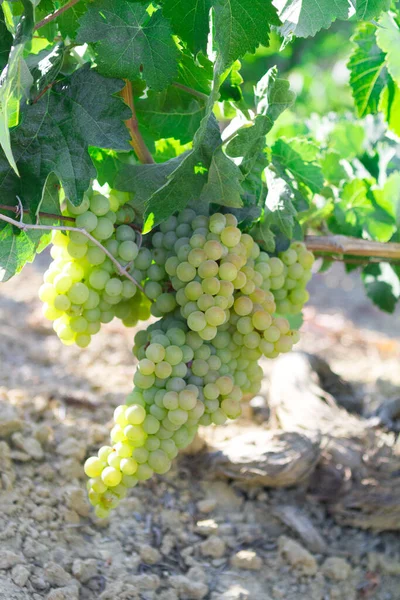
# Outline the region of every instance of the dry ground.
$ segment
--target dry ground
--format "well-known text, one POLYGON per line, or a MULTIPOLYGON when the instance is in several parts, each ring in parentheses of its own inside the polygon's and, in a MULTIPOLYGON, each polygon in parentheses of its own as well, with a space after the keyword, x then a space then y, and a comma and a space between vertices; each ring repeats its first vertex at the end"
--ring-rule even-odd
MULTIPOLYGON (((113 409, 130 389, 134 365, 131 349, 133 333, 112 322, 97 335, 89 349, 63 348, 41 315, 37 293, 46 259, 44 255, 35 266, 28 266, 20 277, 0 287, 0 571, 0 600, 135 600, 356 600, 361 599, 400 600, 400 535, 394 532, 378 534, 338 526, 327 514, 324 505, 309 502, 301 489, 281 490, 256 489, 248 492, 226 482, 209 480, 207 472, 199 472, 191 458, 181 457, 168 475, 154 479, 134 489, 106 523, 94 520, 86 500, 82 464, 86 456, 107 441, 113 409), (329 550, 310 548, 276 517, 276 508, 292 505, 315 527, 329 550)), ((353 277, 342 276, 340 268, 314 279, 312 301, 307 310, 300 347, 323 356, 342 377, 354 383, 367 411, 372 412, 384 398, 395 398, 400 392, 400 322, 398 316, 386 317, 371 307, 353 277)))

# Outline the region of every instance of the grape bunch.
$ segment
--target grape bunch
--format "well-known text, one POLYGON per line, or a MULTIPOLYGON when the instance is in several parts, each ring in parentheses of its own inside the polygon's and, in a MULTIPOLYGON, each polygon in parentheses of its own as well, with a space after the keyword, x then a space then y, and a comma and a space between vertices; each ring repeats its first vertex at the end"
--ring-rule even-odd
POLYGON ((85 463, 90 501, 99 517, 106 517, 132 487, 156 474, 166 474, 179 450, 190 444, 200 426, 220 425, 241 415, 241 398, 259 392, 263 375, 259 361, 262 356, 272 358, 290 350, 299 338, 298 330, 292 330, 285 315, 299 312, 308 297, 306 288, 314 258, 302 243, 295 242, 284 252, 272 257, 263 251, 250 235, 242 232, 234 215, 218 213, 208 215, 190 207, 172 216, 149 234, 138 238, 132 223, 135 213, 126 194, 111 192, 109 198, 93 192, 79 208, 67 203, 66 214, 76 218, 76 226, 89 232, 129 272, 139 287, 122 275, 105 252, 79 231, 53 234, 52 262, 40 292, 46 316, 54 321, 53 327, 63 342, 85 347, 102 324, 117 316, 128 326, 149 318, 150 314, 158 320, 136 334, 133 352, 139 362, 133 380, 134 387, 123 405, 115 409, 110 446, 104 446, 85 463))
MULTIPOLYGON (((44 302, 43 311, 45 317, 53 322, 53 327, 61 341, 67 345, 75 344, 82 348, 88 346, 92 336, 100 330, 101 324, 110 322, 115 316, 123 320, 124 324, 128 326, 135 325, 139 319, 147 320, 150 315, 150 303, 133 282, 125 277, 121 277, 115 265, 102 249, 80 231, 69 231, 66 235, 60 231, 54 231, 52 237, 52 245, 51 253, 53 261, 44 276, 44 282, 39 291, 39 297, 44 302)), ((135 260, 143 260, 143 255, 136 242, 136 234, 133 228, 128 225, 135 217, 135 211, 126 201, 126 195, 118 193, 112 194, 108 198, 100 194, 95 193, 85 196, 81 205, 77 208, 68 202, 64 214, 75 218, 76 228, 85 230, 101 243, 122 266, 133 264, 135 260)))

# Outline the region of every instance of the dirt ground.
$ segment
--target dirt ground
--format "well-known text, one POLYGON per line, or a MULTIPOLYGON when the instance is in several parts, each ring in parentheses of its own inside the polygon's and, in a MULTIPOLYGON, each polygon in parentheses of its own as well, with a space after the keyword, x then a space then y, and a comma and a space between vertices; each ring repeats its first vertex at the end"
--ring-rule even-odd
MULTIPOLYGON (((36 265, 26 267, 21 276, 0 287, 0 600, 136 600, 400 600, 400 534, 395 532, 376 533, 338 526, 328 514, 324 505, 310 502, 301 489, 278 490, 260 489, 246 491, 228 482, 209 479, 207 472, 200 472, 191 458, 182 456, 168 475, 153 479, 135 488, 107 522, 96 521, 86 500, 85 479, 82 468, 85 458, 107 441, 113 410, 131 389, 134 361, 131 351, 133 333, 114 322, 103 328, 86 351, 62 346, 42 316, 37 292, 47 257, 42 255, 36 265), (328 549, 311 548, 277 517, 276 508, 290 505, 314 526, 328 549)), ((400 316, 386 316, 371 307, 355 277, 344 276, 339 266, 323 276, 317 275, 312 282, 312 301, 306 309, 301 348, 326 358, 333 370, 355 385, 355 390, 364 403, 364 414, 371 414, 384 398, 396 398, 400 392, 400 316)))

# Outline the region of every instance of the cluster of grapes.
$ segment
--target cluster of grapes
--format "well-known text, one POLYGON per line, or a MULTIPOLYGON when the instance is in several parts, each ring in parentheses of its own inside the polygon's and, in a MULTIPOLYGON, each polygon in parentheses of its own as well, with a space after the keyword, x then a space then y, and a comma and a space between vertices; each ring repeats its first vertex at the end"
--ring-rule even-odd
POLYGON ((168 471, 175 455, 192 441, 200 425, 221 424, 242 414, 240 402, 244 394, 256 394, 260 389, 263 372, 258 362, 262 355, 272 358, 290 350, 299 337, 298 331, 291 331, 288 319, 279 315, 285 296, 278 291, 290 289, 290 313, 301 307, 304 296, 295 304, 294 290, 305 289, 314 257, 301 244, 295 243, 277 258, 262 252, 251 236, 241 232, 233 215, 213 214, 210 218, 187 208, 177 216, 171 217, 149 236, 135 263, 136 275, 144 286, 145 293, 153 302, 150 312, 161 319, 135 335, 134 353, 139 362, 134 378, 134 389, 124 404, 116 409, 111 437, 113 445, 101 448, 96 456, 89 458, 85 465, 90 500, 98 516, 105 517, 127 493, 128 489, 156 473, 162 474, 168 471), (286 285, 287 278, 296 281, 296 288, 286 285))
POLYGON ((258 362, 263 355, 271 359, 290 350, 299 337, 298 331, 292 330, 284 314, 299 313, 308 296, 306 288, 314 258, 301 243, 296 242, 275 258, 262 251, 250 235, 241 232, 234 215, 217 213, 207 216, 188 208, 164 222, 138 244, 135 230, 129 225, 136 215, 125 194, 111 192, 109 198, 94 193, 78 208, 67 203, 67 214, 76 217, 76 226, 89 232, 143 286, 144 294, 126 277, 121 276, 105 251, 78 230, 68 234, 54 233, 52 255, 54 260, 47 273, 39 295, 45 303, 44 314, 54 321, 54 328, 63 342, 84 347, 103 324, 116 316, 129 326, 148 319, 151 314, 159 320, 135 336, 134 353, 138 360, 138 367, 134 377, 134 388, 124 404, 115 410, 110 446, 105 446, 85 463, 90 501, 99 517, 105 517, 127 493, 128 489, 156 474, 166 473, 179 450, 191 443, 200 425, 220 424, 241 414, 241 400, 244 394, 256 394, 260 389, 263 372, 258 362))
MULTIPOLYGON (((115 265, 101 248, 80 231, 70 231, 66 234, 59 231, 53 232, 51 253, 53 261, 44 276, 44 282, 39 291, 39 297, 44 302, 43 311, 46 318, 53 321, 53 327, 63 344, 76 344, 80 347, 88 346, 92 336, 100 330, 101 324, 110 322, 115 316, 122 319, 125 325, 130 326, 135 325, 139 319, 147 320, 150 315, 150 303, 133 282, 125 277, 121 277, 115 265)), ((111 194, 109 198, 94 192, 90 197, 86 195, 81 205, 77 208, 68 202, 64 215, 75 217, 76 228, 85 230, 101 243, 121 265, 126 266, 138 259, 139 263, 146 251, 141 251, 136 242, 136 234, 133 228, 128 225, 135 217, 135 211, 127 202, 126 196, 119 193, 111 194)))

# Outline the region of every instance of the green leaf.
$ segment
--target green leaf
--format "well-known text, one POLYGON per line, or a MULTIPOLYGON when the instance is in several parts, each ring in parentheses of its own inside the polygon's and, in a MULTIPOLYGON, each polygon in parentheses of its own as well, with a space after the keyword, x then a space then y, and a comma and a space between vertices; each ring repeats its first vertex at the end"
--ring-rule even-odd
POLYGON ((400 286, 399 279, 392 267, 386 263, 381 263, 378 265, 372 265, 365 268, 362 275, 365 288, 368 297, 382 310, 389 313, 393 313, 400 295, 400 286))
POLYGON ((5 17, 0 9, 0 73, 6 65, 8 61, 8 57, 10 52, 13 41, 13 36, 8 30, 6 26, 5 17))
POLYGON ((323 186, 323 176, 320 166, 312 162, 307 162, 303 160, 299 153, 294 150, 289 143, 285 142, 283 139, 279 139, 272 148, 272 160, 274 164, 278 164, 282 168, 290 172, 295 179, 308 187, 311 191, 315 193, 321 190, 323 186))
POLYGON ((252 126, 239 129, 237 134, 227 145, 226 150, 228 155, 232 157, 243 157, 242 167, 245 174, 250 171, 255 160, 257 160, 258 153, 265 147, 265 135, 271 130, 273 123, 268 116, 258 115, 252 126))
POLYGON ((37 231, 14 231, 14 227, 7 223, 0 231, 0 282, 8 281, 12 276, 21 271, 26 262, 33 262, 42 237, 43 232, 37 231))
POLYGON ((367 21, 378 17, 381 12, 389 10, 391 4, 390 0, 358 0, 355 2, 356 8, 356 19, 363 21, 367 21))
POLYGON ((134 193, 135 206, 143 208, 145 204, 153 194, 154 194, 167 183, 168 178, 177 168, 186 156, 182 155, 166 162, 157 164, 133 165, 123 165, 118 174, 115 181, 115 187, 119 190, 134 193))
POLYGON ((155 90, 163 90, 177 75, 177 62, 179 51, 172 37, 169 23, 159 9, 150 16, 145 5, 124 0, 98 0, 90 6, 80 22, 80 27, 77 38, 80 43, 93 43, 98 71, 108 77, 117 77, 133 80, 143 77, 149 87, 155 90))
POLYGON ((289 37, 293 35, 302 38, 313 36, 323 28, 328 29, 334 20, 339 19, 345 20, 348 18, 349 4, 346 0, 337 0, 335 3, 330 0, 287 0, 279 13, 279 17, 283 23, 282 32, 284 36, 289 37))
MULTIPOLYGON (((391 173, 381 190, 374 190, 374 196, 380 206, 386 210, 392 217, 396 225, 397 229, 400 229, 400 172, 396 171, 391 173)), ((398 230, 395 234, 398 240, 400 233, 398 230)))
POLYGON ((35 101, 38 96, 55 80, 60 71, 63 62, 65 49, 63 43, 59 43, 54 46, 50 50, 46 49, 36 55, 28 55, 26 62, 33 78, 33 84, 31 90, 31 100, 35 101))
POLYGON ((131 150, 128 131, 123 122, 130 115, 130 111, 120 98, 112 97, 124 86, 122 81, 104 78, 86 65, 61 82, 54 85, 46 95, 35 104, 25 108, 20 126, 11 132, 11 141, 21 178, 17 178, 9 169, 5 155, 0 154, 0 196, 10 204, 15 204, 15 198, 18 193, 25 207, 29 207, 34 215, 41 198, 43 187, 49 173, 54 172, 63 186, 67 197, 75 204, 79 204, 95 172, 87 150, 89 145, 122 150, 131 150))
POLYGON ((294 92, 290 90, 290 84, 288 80, 277 78, 278 72, 277 67, 272 67, 259 81, 255 88, 255 101, 258 114, 268 116, 272 121, 276 121, 280 115, 294 103, 296 96, 294 92))
POLYGON ((215 37, 224 68, 228 67, 236 60, 248 52, 253 53, 260 44, 268 47, 271 25, 280 26, 280 21, 277 15, 277 11, 270 0, 214 0, 215 22, 215 37))
POLYGON ((393 216, 379 203, 379 194, 377 191, 371 192, 369 182, 359 179, 354 179, 344 185, 343 189, 340 195, 340 200, 335 204, 334 211, 334 220, 330 221, 330 227, 333 232, 358 237, 368 237, 377 241, 386 242, 390 240, 396 227, 393 216))
POLYGON ((15 37, 11 51, 9 55, 7 67, 3 71, 0 77, 0 148, 2 148, 8 162, 18 175, 18 170, 11 146, 10 134, 9 129, 19 124, 20 108, 20 102, 28 97, 30 87, 33 81, 23 57, 25 44, 29 40, 33 30, 33 8, 31 4, 25 0, 24 5, 24 13, 19 21, 15 37))
POLYGON ((250 172, 259 154, 265 148, 265 137, 272 127, 274 122, 284 110, 290 106, 293 102, 295 97, 294 93, 290 91, 288 81, 277 78, 278 70, 274 66, 263 77, 257 84, 255 90, 255 97, 258 115, 256 117, 252 126, 239 129, 238 133, 227 145, 226 151, 229 156, 236 157, 244 157, 241 166, 242 172, 246 175, 250 172))
POLYGON ((208 96, 211 90, 211 86, 213 77, 213 64, 201 52, 197 56, 195 60, 191 54, 184 50, 181 54, 178 66, 178 75, 176 81, 181 84, 207 95, 208 96))
POLYGON ((171 137, 179 140, 184 144, 192 140, 197 130, 204 115, 204 102, 199 101, 183 90, 171 86, 162 92, 157 92, 149 91, 146 98, 135 100, 135 107, 140 129, 145 138, 149 138, 153 142, 161 138, 167 138, 171 137))
POLYGON ((339 187, 341 181, 346 180, 348 176, 344 168, 341 163, 341 157, 339 153, 334 150, 329 149, 324 155, 320 161, 322 172, 325 179, 328 183, 333 185, 339 187))
MULTIPOLYGON (((54 173, 50 173, 47 178, 44 186, 41 200, 37 208, 36 217, 37 222, 48 225, 60 225, 64 222, 56 217, 44 217, 42 213, 47 213, 61 216, 60 197, 60 191, 61 187, 58 178, 54 173)), ((50 232, 49 237, 50 239, 50 232)))
POLYGON ((390 130, 394 132, 398 136, 400 136, 400 88, 396 86, 392 79, 390 78, 388 85, 382 92, 380 102, 379 108, 382 112, 390 130))
POLYGON ((239 208, 244 205, 241 199, 242 190, 240 183, 243 178, 241 171, 237 165, 225 155, 220 148, 214 153, 209 170, 208 179, 207 183, 204 187, 200 198, 212 203, 219 204, 223 206, 239 208))
POLYGON ((352 39, 354 45, 354 49, 348 62, 347 66, 350 71, 350 83, 358 116, 362 117, 368 114, 376 114, 378 110, 379 100, 381 93, 387 82, 387 73, 385 61, 385 55, 376 44, 375 34, 376 28, 374 25, 367 23, 360 25, 352 39))
POLYGON ((204 118, 194 140, 193 149, 186 155, 181 163, 169 176, 166 183, 149 198, 146 208, 144 234, 177 211, 181 210, 186 207, 189 202, 198 200, 207 181, 207 172, 210 166, 214 150, 221 144, 218 124, 212 113, 204 118))
POLYGON ((384 13, 379 20, 379 26, 376 31, 376 41, 381 50, 386 53, 386 60, 387 68, 392 78, 397 85, 400 86, 400 30, 393 16, 388 13, 384 13))
MULTIPOLYGON (((78 3, 69 8, 58 17, 56 21, 61 34, 64 38, 67 37, 74 39, 76 35, 79 28, 79 19, 86 13, 87 9, 87 0, 80 0, 78 3)), ((64 4, 66 3, 64 0, 64 4)), ((48 13, 49 11, 45 11, 48 13)))
POLYGON ((290 239, 292 238, 295 219, 297 212, 294 207, 293 202, 294 197, 292 191, 286 182, 282 178, 275 177, 268 180, 268 191, 265 208, 264 225, 277 225, 280 230, 290 239))
POLYGON ((209 14, 212 4, 211 0, 198 0, 194 3, 193 0, 164 0, 162 9, 165 16, 170 19, 173 30, 182 40, 186 42, 191 50, 195 53, 202 50, 205 54, 207 47, 207 40, 209 29, 209 14))
POLYGON ((361 124, 349 122, 338 122, 328 136, 329 141, 329 145, 332 149, 337 151, 341 155, 342 159, 346 159, 350 160, 363 153, 363 147, 365 139, 365 132, 364 128, 361 124))
POLYGON ((214 67, 214 74, 212 91, 208 99, 204 116, 193 140, 193 147, 184 157, 181 163, 168 177, 166 183, 151 196, 146 204, 144 233, 148 232, 155 226, 166 219, 176 211, 181 210, 191 201, 198 201, 202 190, 207 181, 207 175, 215 150, 222 144, 220 132, 218 123, 213 113, 213 108, 219 92, 222 65, 218 60, 214 67))

